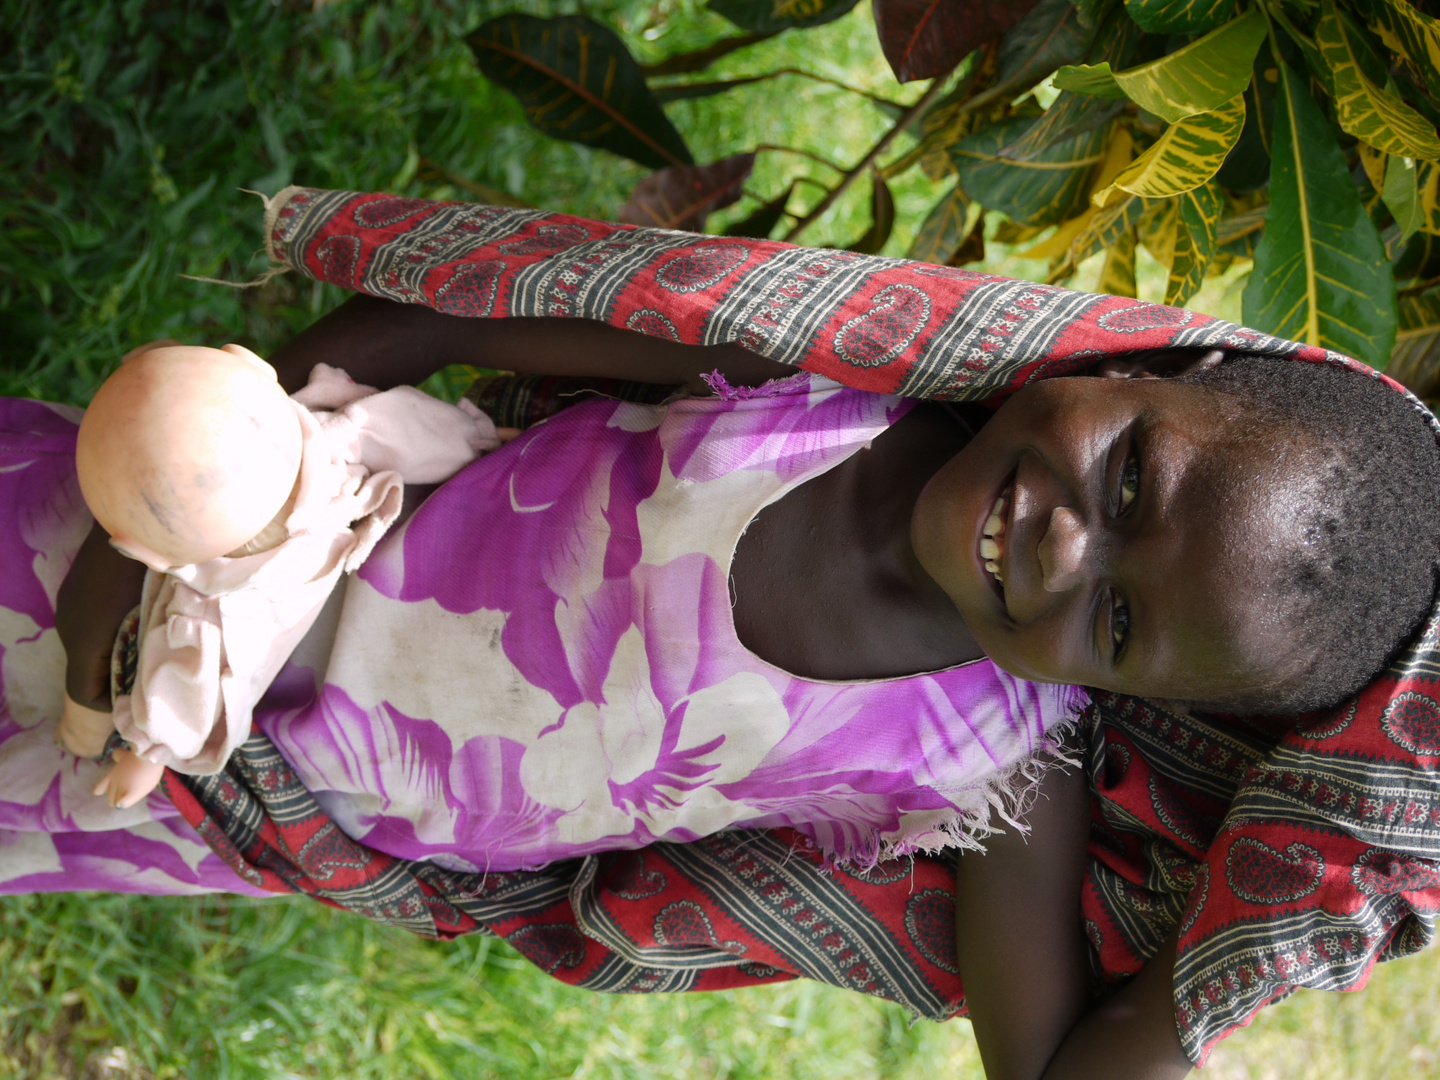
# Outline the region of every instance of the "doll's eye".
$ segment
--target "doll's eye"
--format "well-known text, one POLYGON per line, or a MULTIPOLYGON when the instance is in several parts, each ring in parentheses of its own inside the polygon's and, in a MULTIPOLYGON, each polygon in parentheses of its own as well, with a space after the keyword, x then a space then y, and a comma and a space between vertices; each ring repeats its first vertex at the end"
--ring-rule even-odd
POLYGON ((1125 513, 1138 495, 1140 480, 1140 470, 1138 458, 1133 452, 1126 459, 1120 475, 1118 513, 1125 513))
POLYGON ((1130 614, 1127 605, 1117 596, 1112 599, 1112 607, 1110 621, 1110 629, 1112 645, 1112 656, 1117 662, 1123 653, 1130 631, 1130 614))

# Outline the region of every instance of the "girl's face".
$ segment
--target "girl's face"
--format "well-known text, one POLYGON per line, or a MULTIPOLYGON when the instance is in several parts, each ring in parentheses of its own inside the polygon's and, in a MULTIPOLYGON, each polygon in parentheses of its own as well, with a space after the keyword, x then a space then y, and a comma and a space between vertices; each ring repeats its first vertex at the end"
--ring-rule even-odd
POLYGON ((1208 391, 1169 379, 1074 377, 1033 383, 1010 398, 964 450, 942 467, 923 490, 912 517, 912 541, 921 565, 953 600, 978 644, 1002 669, 1034 681, 1076 683, 1142 696, 1200 701, 1223 699, 1286 674, 1293 645, 1268 587, 1279 569, 1276 552, 1287 548, 1306 483, 1249 452, 1208 391))

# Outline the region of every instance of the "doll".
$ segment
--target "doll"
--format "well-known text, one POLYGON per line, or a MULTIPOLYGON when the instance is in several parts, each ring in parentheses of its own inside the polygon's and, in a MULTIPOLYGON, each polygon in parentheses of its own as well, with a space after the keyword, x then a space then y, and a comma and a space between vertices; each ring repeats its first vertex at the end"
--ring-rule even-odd
POLYGON ((308 385, 291 399, 280 388, 273 368, 247 349, 232 344, 220 349, 178 346, 147 348, 130 355, 97 393, 78 430, 76 466, 83 498, 117 550, 149 566, 138 614, 135 692, 115 699, 112 714, 82 707, 67 697, 59 738, 74 753, 95 757, 112 748, 115 764, 94 791, 127 808, 153 790, 167 766, 195 775, 216 773, 249 732, 252 709, 317 616, 340 576, 356 568, 401 512, 403 485, 438 483, 502 441, 492 422, 469 402, 451 406, 408 386, 380 393, 323 364, 313 368, 308 385))

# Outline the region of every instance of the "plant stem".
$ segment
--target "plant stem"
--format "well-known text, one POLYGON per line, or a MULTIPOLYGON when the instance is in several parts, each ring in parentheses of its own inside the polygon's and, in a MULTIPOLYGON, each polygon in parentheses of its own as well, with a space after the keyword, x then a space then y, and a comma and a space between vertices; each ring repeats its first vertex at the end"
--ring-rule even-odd
POLYGON ((716 60, 732 52, 775 36, 776 32, 742 35, 722 39, 703 48, 673 55, 650 65, 642 65, 642 70, 647 77, 692 73, 704 70, 716 60))
POLYGON ((772 144, 759 144, 754 147, 755 152, 768 151, 789 153, 805 157, 840 173, 848 171, 841 166, 817 153, 803 149, 772 144))
POLYGON ((905 130, 939 95, 948 80, 949 72, 945 72, 934 79, 923 95, 898 118, 893 125, 858 163, 843 175, 840 181, 819 204, 796 223, 782 239, 787 242, 792 242, 831 207, 856 179, 871 166, 901 132, 905 130))

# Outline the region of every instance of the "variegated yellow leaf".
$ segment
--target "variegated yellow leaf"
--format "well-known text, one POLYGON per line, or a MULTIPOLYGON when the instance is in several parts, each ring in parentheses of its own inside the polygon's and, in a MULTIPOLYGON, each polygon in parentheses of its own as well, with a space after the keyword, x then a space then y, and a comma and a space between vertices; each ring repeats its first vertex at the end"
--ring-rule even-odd
POLYGON ((1167 198, 1196 188, 1208 182, 1220 168, 1242 133, 1245 117, 1245 102, 1243 92, 1216 110, 1184 118, 1169 125, 1159 140, 1116 177, 1112 185, 1097 191, 1092 197, 1092 204, 1102 207, 1125 193, 1152 198, 1167 198))
POLYGON ((1136 273, 1136 241, 1134 229, 1122 233, 1108 248, 1096 291, 1114 295, 1135 298, 1137 294, 1136 273))
MULTIPOLYGON (((1087 205, 1086 209, 1076 216, 1061 224, 1052 235, 1045 240, 1020 253, 1021 257, 1050 259, 1058 257, 1068 252, 1072 241, 1096 213, 1095 208, 1087 205)), ((1130 162, 1133 152, 1133 139, 1128 129, 1122 127, 1116 129, 1108 144, 1095 181, 1096 189, 1108 187, 1113 180, 1130 162)))
POLYGON ((1098 251, 1115 243, 1122 234, 1133 229, 1145 208, 1146 201, 1131 195, 1122 200, 1099 210, 1075 238, 1071 245, 1070 259, 1077 265, 1098 251))
POLYGON ((1385 171, 1386 154, 1368 145, 1364 141, 1357 143, 1357 148, 1359 159, 1372 187, 1378 191, 1383 187, 1385 171))
POLYGON ((1259 9, 1253 9, 1216 30, 1159 59, 1125 71, 1112 72, 1108 63, 1060 68, 1052 83, 1058 88, 1099 96, 1117 96, 1116 90, 1167 122, 1219 108, 1244 91, 1250 80, 1253 62, 1266 32, 1266 22, 1259 9))
POLYGON ((1440 166, 1425 162, 1417 162, 1417 172, 1416 177, 1419 208, 1418 227, 1420 231, 1440 235, 1440 166))
POLYGON ((1440 388, 1440 297, 1431 292, 1400 297, 1398 306, 1399 328, 1386 373, 1426 400, 1433 399, 1440 388))
POLYGON ((1178 214, 1173 253, 1165 300, 1166 304, 1183 305, 1199 290, 1216 251, 1219 220, 1225 208, 1225 198, 1216 184, 1209 183, 1178 196, 1178 214))
POLYGON ((1145 200, 1146 204, 1138 223, 1139 241, 1156 261, 1168 269, 1173 262, 1179 219, 1179 198, 1159 200, 1145 200))
POLYGON ((1440 139, 1433 126, 1411 107, 1370 80, 1360 66, 1352 37, 1355 31, 1331 0, 1323 0, 1320 19, 1315 32, 1316 45, 1329 71, 1336 116, 1342 129, 1364 143, 1390 154, 1440 162, 1440 139))
POLYGON ((1390 49, 1409 59, 1423 75, 1432 94, 1440 94, 1440 21, 1425 15, 1407 0, 1359 0, 1357 6, 1371 29, 1378 33, 1384 44, 1390 49))

